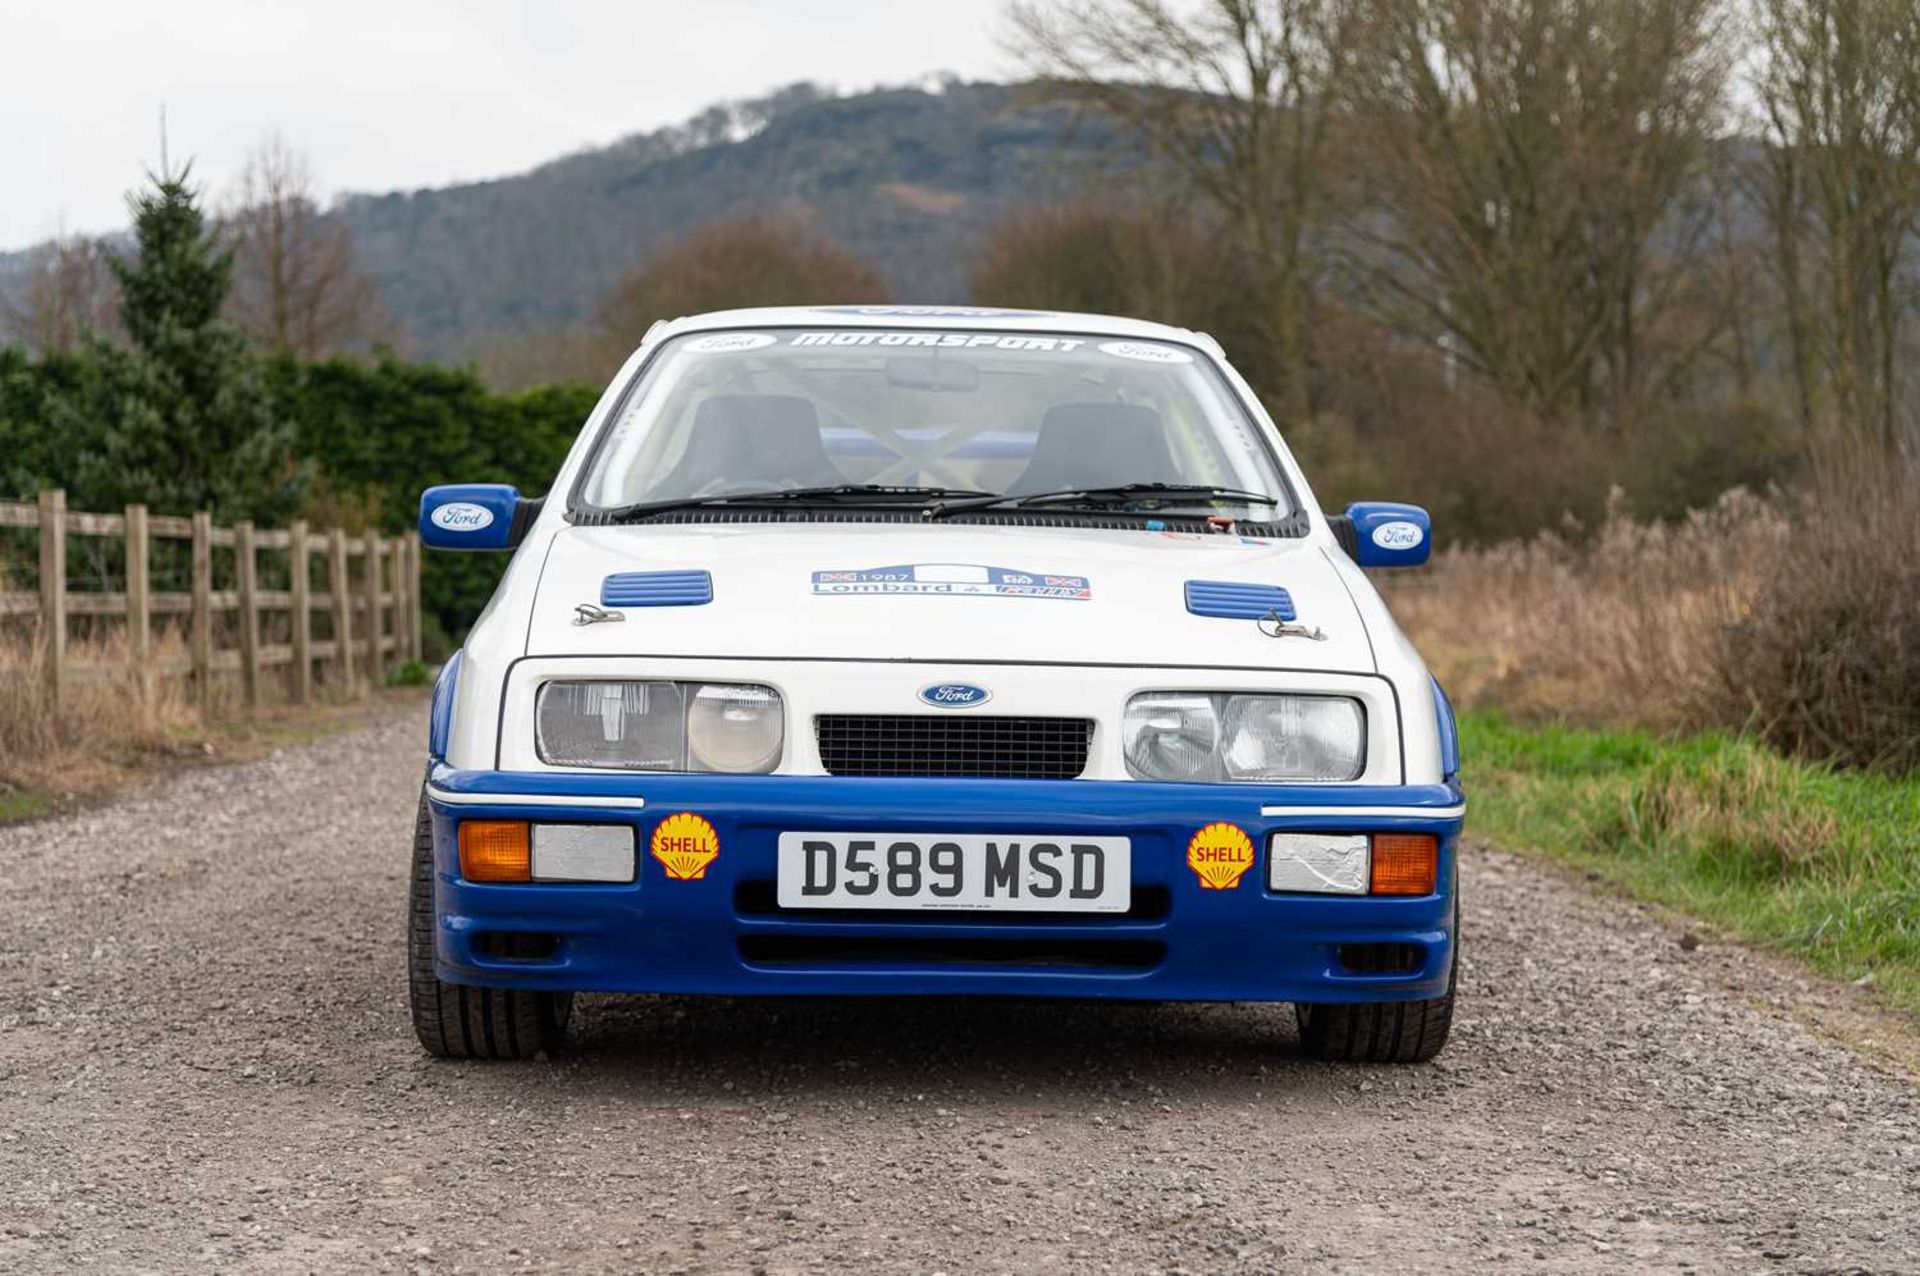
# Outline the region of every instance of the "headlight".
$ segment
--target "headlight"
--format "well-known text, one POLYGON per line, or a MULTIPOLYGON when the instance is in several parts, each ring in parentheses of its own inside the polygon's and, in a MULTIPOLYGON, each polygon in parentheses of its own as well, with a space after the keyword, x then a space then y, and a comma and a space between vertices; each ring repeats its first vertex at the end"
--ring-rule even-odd
POLYGON ((687 741, 690 769, 755 774, 772 770, 779 758, 785 733, 782 701, 774 690, 762 686, 703 684, 694 693, 687 712, 687 741))
POLYGON ((1363 709, 1358 701, 1347 697, 1249 694, 1148 692, 1129 701, 1123 725, 1124 750, 1130 774, 1142 780, 1252 783, 1297 781, 1320 782, 1353 780, 1364 770, 1365 732, 1363 709))
POLYGON ((1213 698, 1204 694, 1150 693, 1134 697, 1129 703, 1123 725, 1123 744, 1129 771, 1138 778, 1203 781, 1215 778, 1219 738, 1219 717, 1213 698))
POLYGON ((536 747, 539 758, 551 765, 653 771, 768 772, 778 764, 784 740, 784 712, 779 693, 768 687, 655 681, 555 682, 541 686, 536 703, 536 747))

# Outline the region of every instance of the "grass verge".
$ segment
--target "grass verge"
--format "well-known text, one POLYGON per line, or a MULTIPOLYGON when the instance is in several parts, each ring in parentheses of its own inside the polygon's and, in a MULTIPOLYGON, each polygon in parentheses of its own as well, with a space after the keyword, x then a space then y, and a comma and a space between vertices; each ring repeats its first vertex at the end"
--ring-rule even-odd
POLYGON ((1717 733, 1670 740, 1645 732, 1522 727, 1490 712, 1477 712, 1461 719, 1472 834, 1510 847, 1535 849, 1594 872, 1645 898, 1682 909, 1742 940, 1798 955, 1823 973, 1848 981, 1869 977, 1893 1007, 1920 1018, 1920 780, 1845 771, 1782 757, 1748 739, 1717 733))
POLYGON ((153 777, 170 772, 257 760, 277 750, 363 727, 396 713, 424 706, 428 694, 416 686, 384 687, 355 699, 298 706, 284 703, 265 706, 237 717, 223 717, 204 724, 185 717, 154 724, 145 731, 110 742, 98 730, 78 733, 74 740, 52 742, 34 753, 0 749, 0 823, 55 814, 110 796, 153 777))

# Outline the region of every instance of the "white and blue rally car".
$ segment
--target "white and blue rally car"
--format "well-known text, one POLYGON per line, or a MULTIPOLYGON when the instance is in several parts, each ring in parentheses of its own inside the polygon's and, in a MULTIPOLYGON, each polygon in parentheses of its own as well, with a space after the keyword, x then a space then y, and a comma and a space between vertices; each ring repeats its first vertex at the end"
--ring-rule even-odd
POLYGON ((514 551, 500 588, 438 680, 414 856, 409 940, 413 1015, 421 1042, 436 1056, 523 1058, 557 1044, 577 990, 760 995, 993 995, 1296 1002, 1304 1053, 1322 1059, 1424 1061, 1447 1040, 1456 972, 1456 847, 1465 808, 1448 702, 1359 569, 1417 565, 1429 553, 1428 517, 1414 506, 1366 503, 1323 514, 1272 421, 1208 336, 1143 322, 1085 315, 966 308, 838 306, 722 312, 656 325, 599 403, 544 499, 496 485, 437 486, 423 496, 419 532, 435 548, 514 551))

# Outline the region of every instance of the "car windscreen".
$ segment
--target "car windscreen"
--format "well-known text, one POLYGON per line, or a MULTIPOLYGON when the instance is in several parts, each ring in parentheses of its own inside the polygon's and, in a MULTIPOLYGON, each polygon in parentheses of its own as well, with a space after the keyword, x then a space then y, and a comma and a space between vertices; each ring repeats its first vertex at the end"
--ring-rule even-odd
POLYGON ((673 339, 645 365, 595 449, 574 501, 579 511, 850 485, 879 485, 1021 496, 1140 485, 1219 489, 1260 495, 1258 503, 1218 498, 1193 503, 1228 513, 1283 518, 1294 506, 1271 448, 1212 360, 1195 348, 1172 343, 1063 333, 820 328, 703 332, 673 339))

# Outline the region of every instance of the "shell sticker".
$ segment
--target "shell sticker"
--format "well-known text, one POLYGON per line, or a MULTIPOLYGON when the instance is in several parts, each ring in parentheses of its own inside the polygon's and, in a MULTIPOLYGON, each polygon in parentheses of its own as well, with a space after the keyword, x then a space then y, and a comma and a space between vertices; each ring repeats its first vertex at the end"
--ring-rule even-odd
POLYGON ((709 821, 695 813, 681 812, 669 816, 656 826, 650 841, 650 854, 664 866, 668 878, 672 880, 698 880, 704 877, 708 866, 719 856, 720 846, 717 832, 709 821))
POLYGON ((1254 848, 1248 836, 1241 828, 1229 823, 1217 822, 1205 826, 1194 835, 1188 846, 1187 863, 1199 877, 1202 888, 1227 890, 1235 888, 1255 860, 1254 848))

